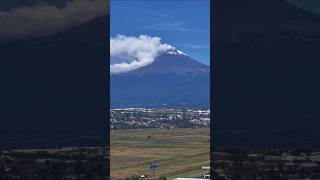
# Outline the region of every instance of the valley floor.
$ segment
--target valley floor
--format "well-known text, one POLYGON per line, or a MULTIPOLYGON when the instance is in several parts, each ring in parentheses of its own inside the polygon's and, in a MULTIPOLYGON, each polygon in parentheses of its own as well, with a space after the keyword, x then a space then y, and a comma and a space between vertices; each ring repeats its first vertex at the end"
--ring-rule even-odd
POLYGON ((176 177, 192 177, 201 175, 201 171, 202 165, 208 165, 210 156, 210 128, 181 129, 168 130, 166 129, 150 129, 128 130, 113 130, 111 133, 111 173, 112 179, 123 179, 134 175, 139 176, 145 174, 151 177, 152 173, 149 167, 152 162, 156 161, 160 164, 156 173, 156 177, 164 176, 168 179, 172 179, 176 177))

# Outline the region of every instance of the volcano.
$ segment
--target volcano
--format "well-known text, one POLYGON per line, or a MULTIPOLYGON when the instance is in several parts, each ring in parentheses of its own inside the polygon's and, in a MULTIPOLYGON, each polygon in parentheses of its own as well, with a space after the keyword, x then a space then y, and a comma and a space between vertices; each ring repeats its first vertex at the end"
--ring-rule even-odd
MULTIPOLYGON (((320 70, 319 54, 320 46, 320 16, 294 6, 283 0, 225 0, 216 2, 213 11, 215 19, 213 33, 214 42, 213 47, 214 70, 213 74, 214 92, 214 127, 216 131, 231 129, 236 130, 252 130, 256 132, 264 132, 262 136, 252 133, 244 137, 239 134, 233 137, 233 143, 243 142, 252 146, 249 142, 264 142, 269 145, 275 142, 277 138, 270 139, 271 135, 267 131, 277 130, 273 135, 284 137, 279 144, 303 145, 310 144, 319 146, 314 135, 310 132, 320 128, 320 112, 318 108, 320 104, 320 87, 319 82, 320 70), (302 130, 307 133, 295 133, 295 135, 281 134, 279 130, 289 131, 302 130)), ((229 137, 225 136, 221 138, 216 138, 216 143, 226 142, 229 137)))
POLYGON ((0 90, 0 94, 1 102, 0 106, 1 116, 0 120, 2 125, 0 128, 1 135, 0 142, 1 147, 6 148, 35 148, 50 148, 58 146, 72 146, 105 145, 106 141, 105 136, 108 132, 105 107, 107 103, 106 99, 108 68, 106 61, 107 47, 107 29, 108 17, 100 17, 82 25, 46 37, 21 39, 10 42, 0 47, 1 60, 0 65, 0 79, 2 83, 0 90), (90 137, 95 137, 99 139, 97 141, 90 137))
POLYGON ((197 61, 180 51, 175 51, 173 52, 169 52, 162 54, 155 58, 154 62, 148 65, 126 73, 120 74, 115 74, 111 75, 111 85, 110 83, 111 93, 110 97, 111 99, 111 107, 168 107, 209 107, 210 79, 210 67, 197 61))

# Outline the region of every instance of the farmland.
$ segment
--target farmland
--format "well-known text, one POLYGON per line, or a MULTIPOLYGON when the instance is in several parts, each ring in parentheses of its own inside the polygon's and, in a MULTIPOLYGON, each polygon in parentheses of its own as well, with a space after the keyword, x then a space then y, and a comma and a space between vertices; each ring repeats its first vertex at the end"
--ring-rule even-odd
POLYGON ((202 165, 207 165, 209 161, 209 155, 210 137, 209 128, 197 128, 191 129, 181 128, 179 129, 151 129, 113 130, 111 133, 111 175, 113 179, 122 179, 136 175, 140 176, 140 175, 145 174, 151 176, 152 173, 148 166, 154 161, 156 161, 160 164, 156 173, 156 177, 165 176, 169 179, 176 177, 189 177, 201 175, 201 169, 202 165))

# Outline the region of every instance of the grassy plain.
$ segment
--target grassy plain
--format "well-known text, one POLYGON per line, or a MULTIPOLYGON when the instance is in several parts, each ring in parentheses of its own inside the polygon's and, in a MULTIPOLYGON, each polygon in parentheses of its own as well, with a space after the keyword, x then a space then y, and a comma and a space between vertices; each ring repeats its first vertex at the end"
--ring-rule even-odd
POLYGON ((111 173, 112 179, 122 179, 135 175, 147 174, 152 175, 149 165, 154 161, 159 162, 159 167, 156 173, 156 177, 165 176, 169 179, 172 179, 176 177, 190 177, 198 175, 201 173, 201 166, 208 164, 209 160, 210 134, 209 128, 197 128, 193 129, 174 129, 176 130, 154 129, 126 130, 113 130, 111 133, 111 173))

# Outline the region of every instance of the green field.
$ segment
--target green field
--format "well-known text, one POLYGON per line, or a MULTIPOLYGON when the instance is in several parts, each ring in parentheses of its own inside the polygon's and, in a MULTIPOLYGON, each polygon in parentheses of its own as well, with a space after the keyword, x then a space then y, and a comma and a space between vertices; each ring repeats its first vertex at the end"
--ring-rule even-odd
POLYGON ((208 128, 198 128, 194 129, 177 129, 173 130, 157 129, 125 130, 115 130, 111 132, 111 175, 113 179, 124 179, 125 177, 129 177, 133 175, 152 174, 149 168, 150 163, 157 160, 159 163, 159 167, 156 173, 157 177, 162 176, 166 176, 168 180, 177 177, 191 177, 201 174, 201 167, 208 164, 209 160, 210 133, 208 128))

